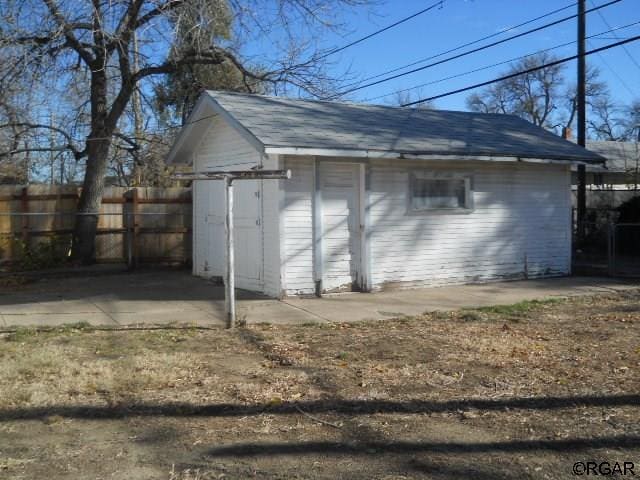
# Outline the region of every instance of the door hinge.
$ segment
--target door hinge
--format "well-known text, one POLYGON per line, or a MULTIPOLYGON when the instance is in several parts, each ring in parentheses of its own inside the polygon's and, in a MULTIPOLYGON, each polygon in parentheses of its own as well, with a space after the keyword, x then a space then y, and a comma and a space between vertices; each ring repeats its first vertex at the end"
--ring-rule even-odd
POLYGON ((256 222, 255 222, 258 227, 259 225, 260 227, 261 223, 260 219, 256 219, 256 222))

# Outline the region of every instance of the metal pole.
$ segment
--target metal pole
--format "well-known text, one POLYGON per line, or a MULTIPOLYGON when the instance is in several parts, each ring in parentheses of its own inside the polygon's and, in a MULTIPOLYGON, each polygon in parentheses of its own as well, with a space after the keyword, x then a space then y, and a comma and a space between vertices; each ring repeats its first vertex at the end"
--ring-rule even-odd
MULTIPOLYGON (((586 143, 586 58, 585 54, 586 48, 586 27, 585 8, 586 0, 578 0, 578 34, 577 42, 578 48, 577 71, 577 139, 578 145, 585 147, 586 143)), ((586 203, 586 169, 584 164, 578 165, 577 200, 577 215, 578 237, 579 241, 583 241, 585 237, 586 203)))
POLYGON ((185 173, 177 173, 172 176, 173 179, 198 181, 203 180, 223 180, 225 187, 225 198, 226 214, 225 225, 226 247, 225 290, 225 312, 227 316, 227 324, 228 328, 233 328, 236 322, 235 299, 234 251, 233 218, 233 180, 240 180, 288 179, 291 178, 291 170, 245 170, 243 171, 213 171, 185 173))
POLYGON ((227 316, 227 327, 232 329, 235 325, 235 306, 234 263, 234 246, 233 223, 233 179, 229 177, 224 177, 225 190, 226 218, 225 223, 226 245, 226 274, 225 285, 226 289, 225 302, 225 308, 227 316))

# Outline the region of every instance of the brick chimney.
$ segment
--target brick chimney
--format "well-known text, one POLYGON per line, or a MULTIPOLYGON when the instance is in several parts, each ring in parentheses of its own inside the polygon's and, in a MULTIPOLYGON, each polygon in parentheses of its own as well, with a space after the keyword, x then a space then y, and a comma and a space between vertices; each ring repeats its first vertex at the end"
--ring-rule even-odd
POLYGON ((563 127, 562 130, 562 138, 563 138, 567 140, 571 140, 572 138, 572 131, 570 127, 563 127))

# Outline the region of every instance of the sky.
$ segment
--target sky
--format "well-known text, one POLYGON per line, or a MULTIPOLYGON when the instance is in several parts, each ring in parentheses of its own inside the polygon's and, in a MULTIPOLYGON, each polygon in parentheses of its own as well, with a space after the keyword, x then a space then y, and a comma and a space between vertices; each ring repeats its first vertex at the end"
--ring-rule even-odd
MULTIPOLYGON (((501 31, 575 2, 570 0, 444 0, 443 5, 368 40, 332 55, 334 73, 349 70, 360 78, 372 76, 501 31)), ((352 93, 349 98, 356 101, 368 101, 372 103, 391 103, 394 96, 375 98, 399 90, 434 81, 576 40, 577 32, 576 20, 572 19, 558 25, 457 60, 352 93)), ((615 100, 625 105, 640 97, 640 40, 626 45, 626 52, 621 46, 588 57, 587 63, 598 67, 615 100)), ((432 5, 436 0, 388 0, 375 7, 374 14, 367 14, 361 10, 344 18, 348 31, 344 36, 333 34, 326 37, 326 48, 339 47, 432 5)), ((606 8, 587 14, 587 36, 637 22, 637 25, 604 35, 605 39, 589 39, 587 45, 587 51, 616 41, 615 36, 625 38, 640 34, 640 0, 624 0, 606 8)), ((426 86, 413 91, 412 98, 423 98, 495 78, 509 69, 506 64, 457 78, 426 86)), ((447 56, 522 32, 576 13, 576 5, 551 16, 451 54, 447 56)), ((467 92, 436 100, 435 106, 442 109, 465 110, 465 98, 472 92, 467 92)), ((577 46, 573 44, 551 51, 561 57, 575 55, 577 46)), ((576 62, 567 62, 564 74, 570 82, 575 78, 576 62)), ((587 9, 605 3, 609 0, 587 0, 587 9)))

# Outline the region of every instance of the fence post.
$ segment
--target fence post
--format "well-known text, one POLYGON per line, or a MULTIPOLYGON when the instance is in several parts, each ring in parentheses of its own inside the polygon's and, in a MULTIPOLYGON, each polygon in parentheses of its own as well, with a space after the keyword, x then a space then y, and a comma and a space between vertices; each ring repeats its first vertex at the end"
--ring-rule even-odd
POLYGON ((125 201, 123 205, 125 212, 126 242, 127 246, 126 250, 127 254, 127 265, 129 270, 133 270, 138 264, 138 241, 139 228, 137 219, 137 215, 139 202, 138 192, 135 186, 133 189, 123 195, 125 201))
POLYGON ((616 223, 610 223, 610 260, 609 273, 611 276, 615 276, 616 268, 616 223))
POLYGON ((607 271, 609 276, 613 276, 612 259, 612 234, 613 236, 612 227, 612 223, 608 221, 607 226, 607 271))
MULTIPOLYGON (((29 215, 22 215, 22 222, 21 236, 25 246, 28 250, 29 244, 29 215)), ((23 187, 21 191, 20 200, 21 209, 21 213, 25 214, 29 214, 29 208, 28 187, 23 187)))
POLYGON ((123 192, 123 211, 125 232, 126 250, 126 258, 127 266, 129 270, 133 269, 133 261, 132 238, 132 226, 131 211, 130 204, 132 199, 128 192, 123 192))
POLYGON ((138 266, 138 237, 139 231, 138 220, 137 216, 139 203, 138 191, 136 187, 132 191, 131 217, 132 223, 132 267, 135 268, 138 266))

